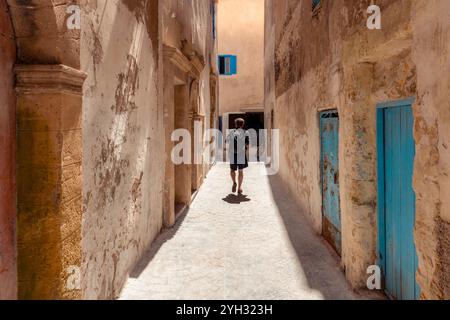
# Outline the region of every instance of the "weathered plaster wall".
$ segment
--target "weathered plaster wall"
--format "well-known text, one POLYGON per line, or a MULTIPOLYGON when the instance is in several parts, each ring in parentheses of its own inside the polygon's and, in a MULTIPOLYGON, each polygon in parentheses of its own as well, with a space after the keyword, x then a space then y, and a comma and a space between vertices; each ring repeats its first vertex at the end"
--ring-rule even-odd
POLYGON ((367 267, 376 263, 377 212, 376 133, 376 103, 416 96, 418 101, 414 107, 417 150, 415 173, 415 189, 418 197, 417 208, 416 241, 420 257, 419 278, 424 297, 443 297, 448 288, 448 265, 448 217, 446 207, 447 197, 442 193, 448 183, 447 168, 448 121, 447 116, 449 86, 445 81, 448 70, 448 22, 449 3, 436 0, 433 5, 407 0, 377 1, 382 11, 382 30, 369 31, 366 26, 367 15, 366 10, 372 1, 323 1, 321 9, 314 15, 311 9, 311 1, 267 0, 265 6, 274 8, 266 21, 266 76, 265 95, 266 121, 270 121, 269 112, 274 109, 275 127, 280 129, 280 175, 296 196, 300 206, 310 218, 317 232, 321 232, 322 217, 320 181, 320 141, 318 111, 338 108, 340 115, 340 179, 343 253, 342 262, 347 277, 353 286, 359 288, 365 287, 367 267))
POLYGON ((160 52, 159 42, 158 1, 97 0, 83 2, 81 54, 81 67, 89 75, 84 87, 83 116, 83 135, 84 209, 82 237, 83 254, 82 267, 83 297, 87 299, 107 299, 116 297, 133 267, 158 233, 162 225, 162 193, 164 157, 164 138, 162 110, 158 99, 159 77, 158 71, 160 52))
POLYGON ((199 79, 199 109, 202 114, 209 117, 210 103, 210 62, 214 56, 211 41, 210 1, 103 0, 83 2, 81 54, 81 67, 89 75, 84 87, 83 114, 83 149, 84 195, 82 283, 83 297, 89 299, 117 297, 132 269, 163 226, 163 190, 165 175, 164 169, 166 161, 165 144, 163 93, 164 74, 162 45, 166 44, 179 49, 188 56, 194 50, 204 57, 206 66, 199 79))
POLYGON ((220 95, 219 100, 220 110, 220 114, 250 110, 263 110, 264 92, 264 25, 265 5, 264 0, 219 0, 218 5, 218 22, 219 54, 231 54, 237 56, 237 75, 220 77, 220 95))
POLYGON ((418 84, 417 89, 417 102, 415 106, 415 134, 417 153, 415 168, 415 187, 417 195, 417 214, 416 241, 419 253, 419 273, 418 280, 422 289, 423 297, 429 299, 450 299, 450 205, 449 201, 450 173, 450 1, 413 1, 413 59, 417 67, 418 84))
MULTIPOLYGON (((211 127, 211 117, 216 118, 211 112, 216 113, 217 107, 213 107, 214 99, 216 104, 219 102, 212 96, 218 97, 218 86, 212 87, 215 92, 211 92, 211 76, 215 75, 217 71, 216 61, 217 57, 217 36, 214 40, 213 35, 212 13, 215 11, 212 8, 213 1, 198 0, 186 1, 169 0, 162 3, 162 37, 164 44, 179 49, 188 57, 195 51, 198 54, 203 58, 205 66, 200 75, 198 82, 198 90, 199 98, 196 104, 198 104, 198 112, 203 120, 203 133, 211 127)), ((206 147, 205 142, 203 155, 204 161, 203 165, 199 169, 202 173, 202 177, 206 177, 210 167, 207 162, 206 147)), ((217 125, 214 121, 213 127, 217 125)))
POLYGON ((15 180, 14 160, 15 146, 15 109, 14 74, 13 70, 16 57, 16 51, 14 37, 14 33, 8 8, 5 0, 0 0, 0 95, 0 210, 0 300, 17 298, 17 276, 16 253, 16 231, 15 180))

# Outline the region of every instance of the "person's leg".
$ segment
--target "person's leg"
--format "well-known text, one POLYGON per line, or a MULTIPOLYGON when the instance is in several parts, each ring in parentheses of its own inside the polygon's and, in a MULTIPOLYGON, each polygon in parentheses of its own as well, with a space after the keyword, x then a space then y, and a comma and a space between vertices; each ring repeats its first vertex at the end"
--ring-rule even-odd
POLYGON ((239 193, 242 193, 242 187, 244 176, 244 172, 243 170, 239 170, 238 184, 238 189, 239 193))
POLYGON ((230 171, 230 175, 232 179, 233 183, 232 193, 236 192, 237 185, 236 182, 236 171, 232 169, 230 171))
POLYGON ((232 170, 230 170, 230 175, 234 184, 236 183, 236 171, 232 170))

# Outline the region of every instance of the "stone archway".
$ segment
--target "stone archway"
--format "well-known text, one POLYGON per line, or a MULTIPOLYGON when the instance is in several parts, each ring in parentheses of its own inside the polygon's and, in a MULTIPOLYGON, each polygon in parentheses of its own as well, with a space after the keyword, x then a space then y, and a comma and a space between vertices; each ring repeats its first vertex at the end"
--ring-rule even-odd
POLYGON ((75 68, 79 68, 80 63, 79 48, 80 30, 68 30, 66 20, 68 16, 66 12, 68 5, 78 4, 78 1, 64 1, 65 3, 55 6, 53 0, 7 0, 14 28, 18 48, 17 63, 22 64, 42 64, 46 65, 57 64, 61 64, 75 68))
POLYGON ((16 37, 17 53, 17 60, 15 68, 17 100, 17 143, 16 147, 17 215, 17 245, 18 295, 20 299, 74 299, 81 298, 80 286, 82 194, 82 131, 81 127, 82 109, 82 86, 86 75, 78 69, 80 64, 79 47, 80 30, 67 30, 66 13, 67 6, 78 3, 73 1, 55 6, 51 0, 7 0, 16 37))

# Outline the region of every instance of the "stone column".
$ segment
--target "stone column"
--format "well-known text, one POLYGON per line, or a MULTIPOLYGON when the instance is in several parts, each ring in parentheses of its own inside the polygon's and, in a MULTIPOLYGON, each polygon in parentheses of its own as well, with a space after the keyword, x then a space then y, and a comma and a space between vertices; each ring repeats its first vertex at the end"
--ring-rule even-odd
POLYGON ((174 165, 171 158, 171 155, 174 145, 171 139, 171 136, 174 129, 174 84, 172 67, 166 63, 164 71, 164 79, 163 92, 164 114, 165 142, 165 155, 166 159, 165 164, 164 200, 163 207, 163 222, 165 227, 168 228, 172 227, 175 223, 175 208, 174 204, 175 190, 175 184, 174 186, 175 176, 174 165))
MULTIPOLYGON (((180 164, 175 166, 175 203, 187 205, 190 205, 191 199, 191 163, 180 164)), ((175 120, 175 129, 184 129, 189 130, 189 93, 187 85, 179 85, 175 87, 175 96, 174 94, 175 108, 174 114, 175 120)), ((185 150, 182 152, 190 152, 190 150, 185 150)), ((179 214, 181 212, 175 212, 175 214, 179 214)))
POLYGON ((16 67, 17 89, 17 137, 18 141, 17 152, 17 195, 18 221, 17 226, 19 299, 81 299, 80 281, 82 200, 82 86, 86 75, 81 71, 62 65, 20 65, 16 67))
POLYGON ((203 137, 204 133, 203 130, 204 126, 205 116, 197 113, 194 113, 190 116, 192 120, 191 134, 192 138, 192 155, 191 178, 192 190, 195 191, 199 189, 202 184, 203 180, 203 164, 199 162, 201 162, 204 149, 203 141, 203 137))
POLYGON ((376 136, 375 132, 376 118, 376 102, 372 100, 373 65, 369 63, 361 63, 352 65, 345 65, 344 92, 345 92, 343 105, 340 109, 340 145, 341 199, 342 235, 342 259, 346 272, 346 277, 354 288, 365 288, 367 279, 367 268, 376 263, 376 246, 377 214, 376 205, 377 195, 376 172, 376 136))

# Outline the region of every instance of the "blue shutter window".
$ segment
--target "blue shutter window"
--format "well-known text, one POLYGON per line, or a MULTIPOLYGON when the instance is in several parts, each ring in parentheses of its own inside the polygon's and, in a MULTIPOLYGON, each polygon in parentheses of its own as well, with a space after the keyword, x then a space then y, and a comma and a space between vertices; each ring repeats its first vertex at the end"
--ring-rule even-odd
POLYGON ((220 56, 219 57, 219 74, 221 75, 225 75, 229 76, 237 74, 237 56, 231 55, 222 55, 220 56))
POLYGON ((231 70, 230 75, 234 75, 237 74, 237 57, 235 56, 230 56, 230 68, 231 70))

